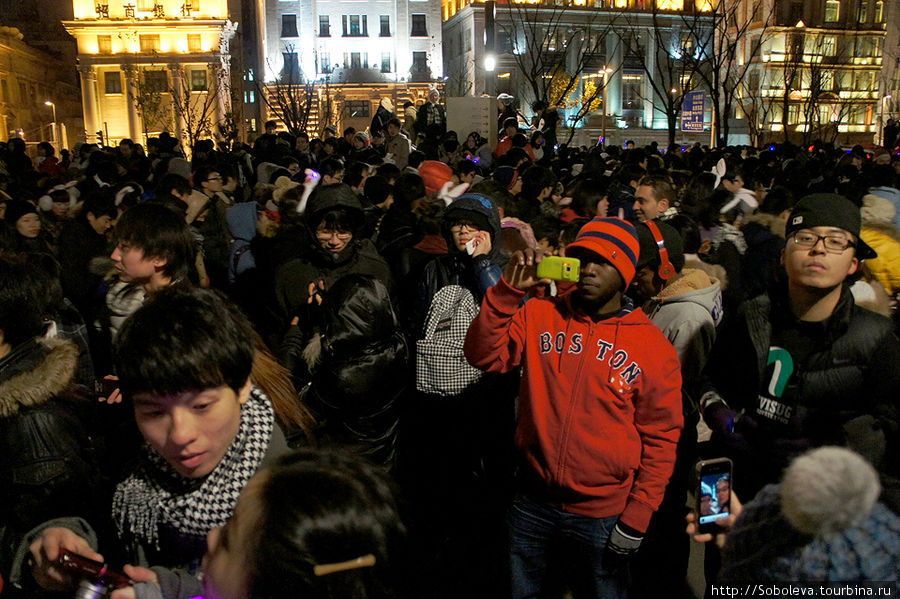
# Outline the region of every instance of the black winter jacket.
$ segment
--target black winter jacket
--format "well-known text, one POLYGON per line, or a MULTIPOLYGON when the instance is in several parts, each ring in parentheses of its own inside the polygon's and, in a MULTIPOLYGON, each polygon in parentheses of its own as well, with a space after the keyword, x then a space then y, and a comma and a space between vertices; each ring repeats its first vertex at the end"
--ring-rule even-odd
POLYGON ((406 390, 409 377, 409 354, 386 285, 371 277, 356 274, 345 276, 329 290, 322 306, 321 319, 321 343, 318 363, 313 367, 311 381, 304 394, 304 402, 314 413, 319 424, 317 438, 322 442, 330 442, 349 447, 375 463, 388 466, 393 464, 396 453, 399 401, 406 390))
POLYGON ((734 410, 743 413, 731 423, 715 417, 722 404, 708 403, 704 417, 713 429, 713 442, 735 460, 735 482, 737 490, 749 499, 765 484, 776 482, 790 459, 808 449, 825 445, 845 445, 867 457, 881 473, 887 501, 896 511, 900 506, 897 483, 900 463, 900 345, 890 320, 855 305, 850 291, 845 287, 821 337, 802 363, 779 362, 778 353, 769 354, 774 328, 792 326, 793 318, 784 290, 758 296, 743 303, 735 317, 719 335, 706 370, 708 384, 700 390, 704 403, 718 395, 734 410), (767 397, 778 383, 796 386, 795 402, 767 397))
POLYGON ((0 562, 3 577, 8 579, 9 568, 15 548, 25 533, 38 524, 60 514, 89 518, 105 508, 99 500, 97 469, 92 443, 86 430, 84 410, 92 404, 76 394, 72 383, 78 361, 78 349, 70 341, 33 339, 17 346, 0 361, 0 455, 4 455, 0 469, 0 537, 0 562))

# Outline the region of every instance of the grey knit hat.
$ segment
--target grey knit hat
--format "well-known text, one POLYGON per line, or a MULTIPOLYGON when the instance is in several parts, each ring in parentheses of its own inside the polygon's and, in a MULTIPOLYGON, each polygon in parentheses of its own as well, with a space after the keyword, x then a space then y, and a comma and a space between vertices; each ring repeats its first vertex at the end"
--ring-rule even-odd
POLYGON ((876 500, 881 492, 877 473, 862 457, 844 448, 823 447, 795 459, 786 471, 781 484, 767 486, 744 508, 728 536, 722 557, 721 582, 841 582, 892 581, 896 586, 900 580, 900 518, 876 500))

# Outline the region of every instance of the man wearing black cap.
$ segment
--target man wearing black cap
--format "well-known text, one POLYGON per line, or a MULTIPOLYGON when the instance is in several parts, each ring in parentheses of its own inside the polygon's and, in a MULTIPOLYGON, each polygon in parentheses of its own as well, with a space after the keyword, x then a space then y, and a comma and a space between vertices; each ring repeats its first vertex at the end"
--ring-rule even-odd
POLYGON ((856 306, 847 285, 860 266, 860 261, 877 255, 859 238, 860 212, 849 200, 836 194, 813 194, 800 200, 789 217, 781 261, 787 275, 787 285, 746 301, 718 338, 706 371, 708 379, 700 390, 703 417, 712 430, 717 451, 735 459, 735 487, 741 497, 751 498, 764 484, 776 482, 790 459, 813 446, 846 445, 865 456, 881 472, 886 501, 895 511, 900 509, 898 482, 900 411, 897 389, 900 385, 900 342, 894 334, 890 320, 856 306))

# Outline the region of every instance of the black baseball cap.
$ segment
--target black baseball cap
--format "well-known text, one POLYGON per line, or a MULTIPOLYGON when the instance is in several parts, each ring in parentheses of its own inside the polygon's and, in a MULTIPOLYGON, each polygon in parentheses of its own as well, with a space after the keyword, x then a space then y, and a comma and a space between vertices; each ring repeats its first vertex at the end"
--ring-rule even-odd
POLYGON ((860 260, 869 259, 877 257, 877 253, 860 238, 861 216, 859 208, 844 196, 838 194, 824 193, 817 193, 808 195, 800 199, 791 212, 786 227, 786 238, 798 230, 823 226, 840 228, 846 230, 856 238, 855 255, 860 260))

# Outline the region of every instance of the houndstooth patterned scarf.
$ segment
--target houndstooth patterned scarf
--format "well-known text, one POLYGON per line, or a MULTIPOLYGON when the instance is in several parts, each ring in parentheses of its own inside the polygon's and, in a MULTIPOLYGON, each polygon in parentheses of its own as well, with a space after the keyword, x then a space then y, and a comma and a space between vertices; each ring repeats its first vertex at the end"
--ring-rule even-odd
POLYGON ((159 528, 166 525, 183 535, 204 538, 210 530, 225 524, 232 514, 240 493, 262 463, 270 441, 274 424, 274 410, 266 394, 254 387, 249 400, 241 407, 241 421, 237 435, 220 463, 198 486, 196 481, 181 476, 158 454, 147 445, 140 465, 135 473, 117 486, 113 499, 112 513, 121 539, 130 538, 139 543, 159 549, 159 528))

